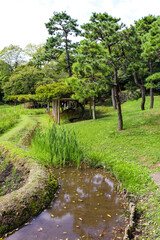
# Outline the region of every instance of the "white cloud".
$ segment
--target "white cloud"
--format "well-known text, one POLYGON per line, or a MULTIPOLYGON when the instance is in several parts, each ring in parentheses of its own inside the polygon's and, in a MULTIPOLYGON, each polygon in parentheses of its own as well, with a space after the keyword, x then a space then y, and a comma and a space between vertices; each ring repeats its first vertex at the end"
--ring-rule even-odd
POLYGON ((1 36, 0 41, 0 50, 4 47, 10 44, 20 45, 21 47, 25 47, 29 43, 39 44, 40 43, 45 42, 48 36, 47 30, 44 23, 48 22, 50 17, 52 17, 54 11, 58 12, 65 11, 73 18, 78 19, 79 24, 82 24, 88 21, 90 17, 92 12, 106 12, 115 17, 120 17, 124 23, 128 24, 132 23, 142 17, 149 14, 158 15, 159 13, 159 0, 146 1, 142 0, 75 0, 0 0, 0 32, 1 36))

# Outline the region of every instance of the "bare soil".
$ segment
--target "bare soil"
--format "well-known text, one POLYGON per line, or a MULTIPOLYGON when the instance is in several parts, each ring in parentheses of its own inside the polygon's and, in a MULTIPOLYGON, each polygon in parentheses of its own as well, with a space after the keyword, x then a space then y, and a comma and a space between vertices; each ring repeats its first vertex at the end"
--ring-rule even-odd
MULTIPOLYGON (((11 192, 16 190, 22 187, 25 183, 28 176, 26 174, 24 175, 23 171, 19 170, 21 169, 16 169, 11 162, 7 162, 5 167, 2 168, 0 172, 0 196, 4 196, 6 194, 11 193, 11 192)), ((3 158, 1 158, 0 161, 2 167, 3 162, 4 162, 3 158)))

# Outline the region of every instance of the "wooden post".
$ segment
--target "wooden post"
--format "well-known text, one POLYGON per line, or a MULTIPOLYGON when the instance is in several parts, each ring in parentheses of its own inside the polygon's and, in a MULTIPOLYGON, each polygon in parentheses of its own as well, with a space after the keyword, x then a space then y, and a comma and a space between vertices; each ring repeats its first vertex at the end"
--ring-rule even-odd
POLYGON ((48 100, 47 105, 47 113, 51 114, 50 113, 50 102, 48 100))
POLYGON ((56 98, 55 103, 55 121, 57 125, 58 119, 58 100, 56 98))
POLYGON ((58 125, 60 125, 60 99, 57 100, 58 102, 57 106, 58 104, 57 108, 58 106, 57 113, 58 117, 57 115, 58 119, 57 118, 58 122, 58 125))
POLYGON ((55 123, 56 121, 56 100, 52 100, 52 113, 54 117, 55 123))

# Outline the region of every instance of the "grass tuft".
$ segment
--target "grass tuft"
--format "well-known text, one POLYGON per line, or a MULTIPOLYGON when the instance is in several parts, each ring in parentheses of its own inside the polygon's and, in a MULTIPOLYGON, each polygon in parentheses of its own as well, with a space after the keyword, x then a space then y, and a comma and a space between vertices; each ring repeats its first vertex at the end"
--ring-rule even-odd
POLYGON ((78 145, 78 144, 75 133, 73 130, 68 130, 64 127, 58 126, 54 124, 53 124, 48 127, 48 128, 43 131, 42 132, 39 128, 37 130, 33 139, 32 138, 31 146, 31 150, 34 155, 37 159, 38 158, 40 162, 46 165, 51 166, 59 167, 63 167, 67 165, 74 165, 76 164, 78 168, 82 159, 82 152, 78 145))

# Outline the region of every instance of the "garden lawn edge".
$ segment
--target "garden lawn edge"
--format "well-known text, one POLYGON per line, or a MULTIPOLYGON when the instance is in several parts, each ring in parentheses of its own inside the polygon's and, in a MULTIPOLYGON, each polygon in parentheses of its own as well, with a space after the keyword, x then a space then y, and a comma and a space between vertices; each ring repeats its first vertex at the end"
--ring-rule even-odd
POLYGON ((12 161, 13 155, 11 159, 10 152, 5 152, 5 150, 1 148, 2 156, 6 158, 10 161, 17 167, 21 165, 23 169, 28 171, 28 177, 23 187, 8 194, 4 196, 0 197, 0 236, 2 236, 6 233, 15 229, 23 224, 27 221, 35 216, 39 213, 49 204, 52 199, 55 192, 58 186, 58 183, 54 177, 47 169, 40 165, 36 163, 26 159, 21 159, 19 156, 15 156, 14 161, 12 161))

